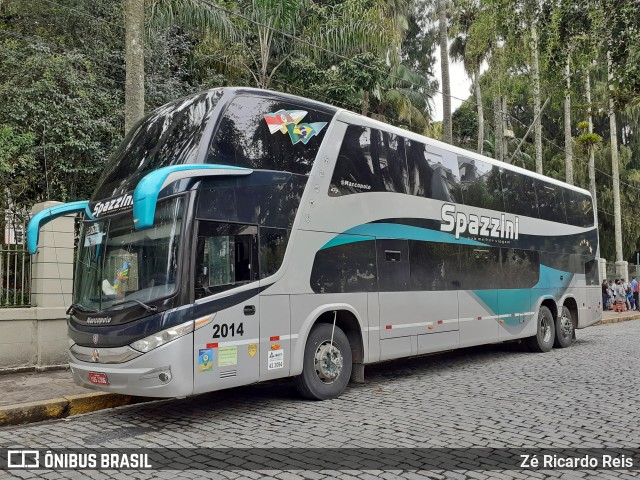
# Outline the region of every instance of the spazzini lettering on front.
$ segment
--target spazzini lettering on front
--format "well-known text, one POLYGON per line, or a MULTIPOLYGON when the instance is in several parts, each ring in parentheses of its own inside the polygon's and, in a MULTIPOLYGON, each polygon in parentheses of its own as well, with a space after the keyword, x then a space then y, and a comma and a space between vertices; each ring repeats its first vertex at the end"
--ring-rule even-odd
POLYGON ((119 212, 128 209, 132 207, 133 203, 133 196, 128 193, 109 200, 104 201, 100 201, 95 204, 93 208, 93 215, 96 219, 102 215, 119 212))
POLYGON ((515 216, 514 220, 507 220, 505 214, 501 214, 500 218, 485 216, 480 216, 456 211, 456 206, 452 204, 444 204, 441 209, 441 218, 443 222, 440 227, 441 231, 448 232, 455 232, 455 238, 459 239, 461 234, 468 232, 471 235, 501 239, 510 239, 517 240, 519 237, 519 217, 515 216))

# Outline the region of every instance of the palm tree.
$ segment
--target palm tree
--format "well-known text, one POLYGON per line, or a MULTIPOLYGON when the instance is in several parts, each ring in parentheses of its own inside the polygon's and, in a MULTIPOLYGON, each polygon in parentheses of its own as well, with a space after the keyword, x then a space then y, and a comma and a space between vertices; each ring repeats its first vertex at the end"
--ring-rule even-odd
POLYGON ((477 27, 484 20, 481 16, 480 5, 473 0, 468 0, 459 4, 454 17, 453 39, 449 51, 452 58, 458 61, 462 61, 467 75, 472 79, 476 102, 478 121, 478 138, 477 151, 482 155, 484 147, 484 114, 480 81, 480 68, 489 51, 492 37, 484 38, 485 29, 477 27))
POLYGON ((441 57, 441 70, 442 90, 443 112, 443 141, 450 144, 453 142, 452 133, 451 91, 450 86, 448 47, 447 18, 446 13, 446 0, 437 0, 439 41, 441 57))
MULTIPOLYGON (((145 37, 144 33, 145 19, 145 0, 125 0, 125 64, 126 68, 125 91, 125 134, 144 114, 145 97, 144 88, 145 75, 144 70, 144 59, 145 37)), ((232 34, 231 22, 223 9, 216 9, 213 5, 194 0, 150 0, 148 4, 149 10, 148 26, 153 30, 178 24, 182 26, 208 34, 214 32, 218 35, 224 35, 228 36, 232 34)))
POLYGON ((388 115, 398 119, 412 129, 423 134, 427 134, 430 125, 431 113, 430 101, 435 94, 435 89, 432 83, 428 79, 412 70, 404 64, 399 64, 391 68, 389 76, 374 89, 374 96, 379 103, 376 113, 382 119, 394 123, 386 118, 388 115))
POLYGON ((125 0, 125 64, 126 68, 125 83, 125 134, 144 114, 144 0, 125 0))

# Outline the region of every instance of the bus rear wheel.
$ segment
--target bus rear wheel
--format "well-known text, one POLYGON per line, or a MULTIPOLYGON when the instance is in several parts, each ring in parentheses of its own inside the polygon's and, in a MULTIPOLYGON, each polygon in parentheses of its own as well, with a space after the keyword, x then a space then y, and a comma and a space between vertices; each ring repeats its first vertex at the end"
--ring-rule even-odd
POLYGON ((537 334, 526 339, 525 342, 530 351, 535 352, 548 352, 553 348, 555 337, 555 323, 552 315, 549 309, 545 306, 541 306, 540 309, 537 320, 537 334))
POLYGON ((565 348, 570 346, 573 340, 575 334, 574 329, 573 321, 570 310, 565 306, 563 306, 561 316, 555 321, 555 336, 554 347, 559 348, 565 348))
POLYGON ((352 355, 348 339, 344 332, 336 325, 334 330, 333 324, 320 323, 315 325, 312 329, 307 340, 304 353, 302 374, 296 377, 296 386, 300 394, 306 398, 316 400, 324 400, 338 397, 345 389, 350 379, 352 366, 352 355), (332 336, 333 329, 333 342, 331 342, 332 336))

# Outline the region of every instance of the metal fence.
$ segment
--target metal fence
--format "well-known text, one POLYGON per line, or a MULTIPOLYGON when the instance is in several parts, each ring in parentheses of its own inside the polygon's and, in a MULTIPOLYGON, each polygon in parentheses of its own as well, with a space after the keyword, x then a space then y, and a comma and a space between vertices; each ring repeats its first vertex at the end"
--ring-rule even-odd
MULTIPOLYGON (((619 276, 616 272, 615 262, 608 261, 606 264, 606 278, 612 280, 619 278, 619 276)), ((640 264, 634 264, 628 263, 628 274, 630 280, 636 277, 640 277, 640 264)))
POLYGON ((0 214, 0 224, 3 234, 0 244, 0 308, 30 306, 31 279, 30 274, 30 256, 27 251, 26 244, 26 225, 28 221, 28 216, 7 211, 4 215, 0 214))

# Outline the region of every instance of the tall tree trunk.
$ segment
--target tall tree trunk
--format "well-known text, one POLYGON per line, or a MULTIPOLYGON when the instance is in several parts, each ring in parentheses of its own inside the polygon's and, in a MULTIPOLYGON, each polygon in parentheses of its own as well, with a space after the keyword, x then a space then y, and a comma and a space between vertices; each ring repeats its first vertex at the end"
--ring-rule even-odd
POLYGON ((610 135, 611 156, 612 166, 612 176, 614 203, 614 228, 616 251, 616 262, 623 262, 621 219, 620 189, 618 149, 617 140, 617 127, 615 115, 613 96, 611 94, 613 87, 613 78, 611 56, 610 51, 607 54, 608 66, 609 94, 609 109, 610 135))
POLYGON ((125 55, 126 72, 125 85, 125 135, 129 130, 144 114, 144 0, 125 0, 125 42, 126 46, 125 55))
POLYGON ((439 39, 441 58, 442 95, 443 107, 443 141, 452 145, 452 127, 450 83, 449 68, 448 45, 447 20, 446 15, 446 0, 438 0, 437 5, 439 21, 439 39))
POLYGON ((507 98, 504 94, 501 98, 501 109, 502 131, 502 160, 508 162, 509 158, 508 151, 508 138, 505 134, 508 128, 507 113, 508 112, 507 105, 507 98))
POLYGON ((363 94, 363 99, 361 113, 364 116, 368 116, 369 111, 370 95, 368 90, 365 90, 363 94))
POLYGON ((497 160, 503 161, 504 157, 502 147, 503 149, 503 120, 501 110, 501 96, 497 96, 493 99, 494 119, 494 130, 495 134, 494 147, 495 153, 494 155, 497 160))
POLYGON ((479 154, 483 154, 484 134, 484 117, 482 101, 481 93, 481 89, 479 81, 480 71, 479 65, 475 70, 474 75, 474 81, 476 102, 477 106, 478 126, 478 144, 477 151, 479 154))
MULTIPOLYGON (((594 212, 596 223, 597 224, 598 217, 597 202, 597 197, 595 177, 595 157, 593 145, 590 145, 588 149, 589 158, 588 165, 590 185, 590 190, 592 195, 594 212)), ((588 134, 593 134, 592 104, 591 97, 591 90, 590 73, 587 69, 585 81, 585 88, 588 112, 588 134)))
POLYGON ((570 74, 571 76, 570 63, 570 54, 568 54, 565 66, 565 73, 566 89, 564 103, 564 123, 565 147, 566 183, 574 184, 573 175, 573 154, 572 141, 573 143, 571 128, 571 99, 570 95, 571 81, 570 74))
POLYGON ((531 37, 532 41, 531 48, 533 85, 534 113, 535 122, 534 125, 535 163, 536 173, 543 174, 542 153, 542 130, 540 110, 540 78, 539 69, 537 21, 534 20, 531 27, 531 37))

